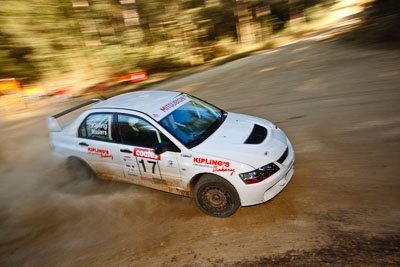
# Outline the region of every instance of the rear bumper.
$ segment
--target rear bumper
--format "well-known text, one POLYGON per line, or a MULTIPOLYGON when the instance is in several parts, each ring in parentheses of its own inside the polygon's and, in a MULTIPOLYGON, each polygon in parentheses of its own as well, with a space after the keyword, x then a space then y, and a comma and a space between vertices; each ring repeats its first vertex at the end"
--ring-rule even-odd
POLYGON ((290 181, 294 173, 294 164, 295 158, 293 148, 290 142, 288 140, 288 155, 286 159, 281 164, 277 162, 273 162, 279 166, 280 170, 272 176, 261 182, 256 184, 252 184, 243 186, 240 191, 241 205, 244 206, 248 206, 263 203, 271 199, 281 192, 287 185, 290 181))

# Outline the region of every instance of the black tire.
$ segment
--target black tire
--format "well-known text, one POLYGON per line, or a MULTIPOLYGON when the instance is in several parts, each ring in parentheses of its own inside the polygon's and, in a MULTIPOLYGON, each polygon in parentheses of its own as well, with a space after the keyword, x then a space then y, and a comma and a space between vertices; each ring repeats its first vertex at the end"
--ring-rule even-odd
POLYGON ((87 163, 80 159, 75 157, 71 157, 67 159, 67 170, 70 175, 74 178, 80 180, 92 180, 95 178, 95 174, 91 168, 87 163))
POLYGON ((194 198, 197 205, 201 210, 208 214, 212 216, 219 217, 227 217, 233 215, 241 205, 239 196, 235 188, 229 182, 224 179, 214 175, 205 175, 199 180, 195 186, 194 191, 194 198))

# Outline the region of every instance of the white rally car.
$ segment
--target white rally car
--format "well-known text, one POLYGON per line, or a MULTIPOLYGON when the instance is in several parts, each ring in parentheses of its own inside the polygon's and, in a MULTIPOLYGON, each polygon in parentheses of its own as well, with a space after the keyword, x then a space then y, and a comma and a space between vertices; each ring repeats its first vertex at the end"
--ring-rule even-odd
POLYGON ((259 118, 225 111, 188 94, 170 91, 143 91, 119 95, 104 101, 93 100, 55 115, 46 119, 50 133, 50 143, 54 154, 66 158, 68 168, 75 176, 94 177, 116 180, 137 184, 185 196, 193 196, 198 207, 208 214, 220 217, 230 216, 241 206, 247 206, 266 202, 278 194, 289 182, 294 172, 294 153, 292 145, 284 133, 269 121, 259 118), (85 111, 73 121, 61 127, 55 119, 59 117, 93 102, 100 102, 85 111))

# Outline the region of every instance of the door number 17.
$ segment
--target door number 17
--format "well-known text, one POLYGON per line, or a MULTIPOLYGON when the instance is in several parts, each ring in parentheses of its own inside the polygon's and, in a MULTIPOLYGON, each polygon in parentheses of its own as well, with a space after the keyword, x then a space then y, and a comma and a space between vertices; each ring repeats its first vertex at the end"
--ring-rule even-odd
MULTIPOLYGON (((155 172, 155 167, 157 163, 156 161, 147 160, 147 163, 152 164, 151 169, 152 167, 152 174, 156 173, 155 172)), ((139 161, 137 161, 141 164, 142 164, 144 172, 147 172, 146 167, 145 161, 142 159, 139 161)))

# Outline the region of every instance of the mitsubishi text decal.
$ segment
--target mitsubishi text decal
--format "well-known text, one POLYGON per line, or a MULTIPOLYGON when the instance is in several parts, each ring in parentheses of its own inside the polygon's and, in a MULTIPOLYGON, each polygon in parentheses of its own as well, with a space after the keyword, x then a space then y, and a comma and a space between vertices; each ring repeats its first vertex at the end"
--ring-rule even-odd
POLYGON ((186 95, 183 95, 178 98, 169 103, 168 103, 159 109, 162 110, 160 111, 166 112, 172 108, 187 100, 186 95))
POLYGON ((186 103, 190 100, 187 95, 179 95, 178 97, 170 102, 165 104, 152 114, 154 118, 159 120, 169 113, 176 109, 182 105, 186 103))

